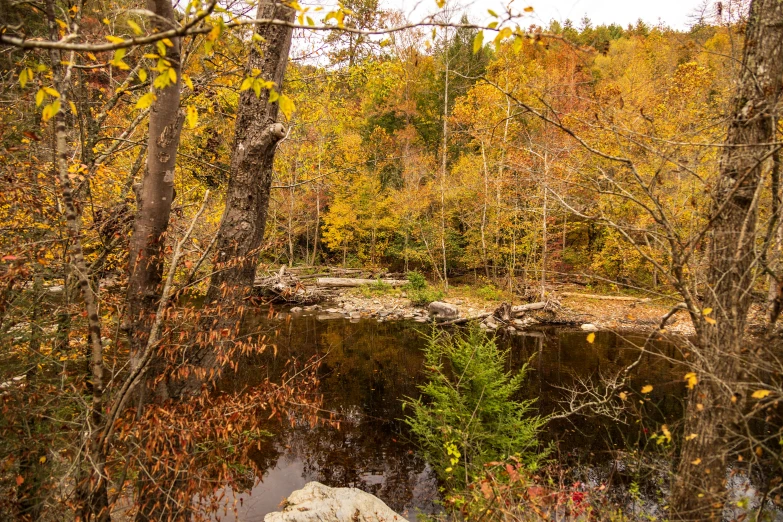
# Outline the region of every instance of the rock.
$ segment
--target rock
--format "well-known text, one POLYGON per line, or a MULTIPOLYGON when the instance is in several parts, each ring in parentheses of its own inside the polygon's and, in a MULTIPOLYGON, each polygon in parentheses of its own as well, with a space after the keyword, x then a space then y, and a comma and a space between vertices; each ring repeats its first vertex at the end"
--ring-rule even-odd
POLYGON ((491 316, 490 316, 485 319, 483 323, 486 327, 487 328, 491 330, 496 330, 499 326, 496 320, 491 316))
POLYGON ((316 318, 316 319, 320 321, 329 320, 341 319, 344 317, 340 314, 334 313, 327 313, 323 314, 318 314, 316 318))
POLYGON ((52 285, 47 288, 47 289, 49 293, 54 294, 59 294, 63 292, 64 290, 64 286, 62 285, 52 285))
POLYGON ((452 302, 456 305, 461 305, 463 304, 463 300, 461 299, 456 299, 452 302))
POLYGON ((537 320, 531 317, 525 317, 521 319, 517 319, 513 320, 513 324, 516 328, 521 329, 525 328, 531 325, 537 324, 538 322, 537 320))
POLYGON ((581 325, 581 329, 585 331, 594 332, 598 331, 598 327, 595 325, 591 323, 586 323, 581 325))
POLYGON ((325 312, 331 314, 339 313, 340 311, 339 309, 333 308, 328 308, 330 309, 326 309, 325 312))
POLYGON ((362 313, 357 311, 353 311, 348 314, 351 319, 357 319, 361 318, 362 313))
POLYGON ((290 309, 289 312, 293 314, 300 313, 301 313, 303 309, 300 307, 294 307, 290 309))
POLYGON ((372 495, 355 488, 332 488, 316 482, 310 482, 301 489, 294 492, 287 498, 285 508, 281 511, 267 514, 264 518, 264 522, 407 522, 405 518, 390 509, 384 502, 372 495))
POLYGON ((412 319, 417 316, 413 313, 405 313, 403 316, 404 319, 412 319))
POLYGON ((429 313, 437 320, 443 321, 455 319, 459 317, 459 309, 454 305, 443 302, 436 301, 429 304, 429 313))
POLYGON ((10 380, 2 383, 0 383, 0 389, 5 389, 10 387, 15 384, 25 380, 26 379, 26 375, 22 375, 14 377, 10 380))

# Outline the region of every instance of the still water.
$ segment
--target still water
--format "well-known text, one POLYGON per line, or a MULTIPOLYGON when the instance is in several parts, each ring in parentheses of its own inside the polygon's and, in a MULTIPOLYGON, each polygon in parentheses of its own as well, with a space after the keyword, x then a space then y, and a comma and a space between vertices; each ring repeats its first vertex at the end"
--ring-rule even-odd
MULTIPOLYGON (((241 365, 239 373, 226 375, 223 387, 237 390, 280 374, 289 358, 304 360, 316 354, 325 356, 320 371, 324 408, 339 413, 342 420, 339 429, 325 426, 314 427, 274 425, 274 437, 251 454, 259 472, 251 491, 236 494, 225 488, 228 499, 236 498, 237 518, 230 508, 219 520, 261 521, 268 512, 276 511, 284 497, 313 479, 330 486, 355 487, 376 495, 396 511, 415 521, 417 512, 437 513, 438 488, 434 474, 420 457, 403 421, 402 399, 418 396, 417 386, 423 382, 424 347, 429 326, 410 322, 379 322, 372 320, 327 319, 323 316, 280 314, 274 319, 256 318, 250 328, 270 330, 277 350, 241 365)), ((536 398, 539 412, 543 415, 562 410, 563 387, 573 384, 576 378, 594 378, 615 373, 637 359, 644 336, 598 332, 593 343, 588 343, 584 331, 548 327, 520 335, 496 337, 499 346, 508 351, 508 367, 512 372, 528 362, 530 370, 520 398, 536 398)), ((601 418, 579 417, 574 422, 560 421, 549 425, 543 438, 556 443, 559 458, 599 466, 613 459, 610 452, 623 444, 625 427, 614 425, 601 418)), ((675 374, 677 351, 674 346, 658 343, 654 350, 669 357, 646 355, 633 373, 632 388, 655 382, 656 409, 663 419, 679 416, 683 386, 680 374, 675 374)))

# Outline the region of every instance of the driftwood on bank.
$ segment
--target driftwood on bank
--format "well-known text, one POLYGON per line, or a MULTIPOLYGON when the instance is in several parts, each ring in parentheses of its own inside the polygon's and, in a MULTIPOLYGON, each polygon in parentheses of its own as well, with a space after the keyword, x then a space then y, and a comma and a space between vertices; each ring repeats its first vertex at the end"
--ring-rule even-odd
POLYGON ((385 284, 395 287, 403 286, 409 282, 407 280, 395 279, 374 279, 346 278, 324 277, 322 278, 316 278, 316 284, 320 287, 357 287, 374 284, 379 281, 385 284))
POLYGON ((513 306, 509 309, 512 315, 518 315, 523 314, 528 311, 541 310, 547 308, 548 302, 546 301, 540 301, 542 302, 529 303, 529 304, 513 306))
POLYGON ((573 292, 561 292, 560 295, 564 297, 578 297, 590 299, 603 300, 628 301, 631 302, 650 302, 650 298, 640 298, 625 296, 613 296, 592 294, 588 294, 573 292))
POLYGON ((254 286, 257 294, 274 302, 278 302, 304 304, 312 304, 320 301, 321 296, 317 289, 305 287, 298 276, 286 271, 286 267, 283 267, 274 275, 266 277, 256 278, 254 282, 254 286))

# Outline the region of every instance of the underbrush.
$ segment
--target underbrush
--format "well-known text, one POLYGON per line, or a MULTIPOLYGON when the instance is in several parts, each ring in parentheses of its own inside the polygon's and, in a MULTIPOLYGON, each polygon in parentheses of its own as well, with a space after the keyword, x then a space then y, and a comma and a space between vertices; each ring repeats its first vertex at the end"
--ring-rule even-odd
POLYGON ((380 279, 379 279, 374 282, 370 284, 362 285, 360 288, 360 292, 363 296, 367 298, 391 294, 395 289, 389 284, 380 279))
POLYGON ((406 292, 408 297, 413 305, 420 306, 425 306, 434 301, 439 301, 445 296, 444 292, 434 288, 428 284, 424 276, 417 272, 411 272, 407 274, 408 283, 402 287, 406 292))

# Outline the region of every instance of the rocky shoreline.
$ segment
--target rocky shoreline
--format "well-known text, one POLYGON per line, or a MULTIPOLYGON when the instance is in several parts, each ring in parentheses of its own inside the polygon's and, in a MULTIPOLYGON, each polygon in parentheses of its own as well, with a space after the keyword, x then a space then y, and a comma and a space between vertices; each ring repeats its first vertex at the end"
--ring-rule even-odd
MULTIPOLYGON (((571 296, 561 302, 555 300, 512 306, 508 304, 461 297, 448 297, 425 306, 414 305, 403 291, 395 295, 365 296, 353 288, 336 292, 320 304, 286 307, 281 310, 294 315, 307 314, 324 321, 341 319, 357 322, 361 320, 392 321, 410 321, 420 323, 434 323, 448 326, 477 321, 482 329, 520 335, 527 329, 538 326, 554 325, 575 327, 587 331, 610 329, 615 330, 652 330, 658 328, 663 308, 647 304, 625 303, 619 305, 602 302, 597 306, 577 296, 571 296)), ((667 324, 667 332, 684 335, 692 334, 692 325, 683 312, 667 324)))

